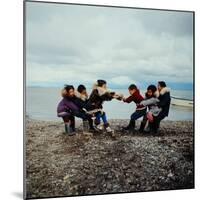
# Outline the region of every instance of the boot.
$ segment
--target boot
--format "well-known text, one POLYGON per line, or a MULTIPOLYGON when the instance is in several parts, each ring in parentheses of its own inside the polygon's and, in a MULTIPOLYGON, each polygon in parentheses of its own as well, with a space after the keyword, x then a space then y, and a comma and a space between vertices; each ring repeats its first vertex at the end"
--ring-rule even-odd
POLYGON ((70 136, 75 135, 75 132, 73 131, 71 125, 70 127, 70 123, 65 123, 65 134, 69 135, 70 136))
POLYGON ((75 126, 75 121, 74 117, 71 121, 70 126, 73 132, 75 132, 76 131, 75 126))
POLYGON ((89 130, 87 131, 92 132, 98 131, 95 129, 95 128, 93 124, 95 123, 93 122, 92 118, 89 118, 88 123, 89 130))
POLYGON ((126 127, 121 128, 126 131, 134 132, 135 130, 135 120, 131 119, 129 122, 128 126, 126 127))
POLYGON ((130 122, 129 132, 132 133, 136 132, 135 131, 135 120, 131 119, 130 122))
POLYGON ((142 133, 143 132, 145 127, 145 123, 143 122, 142 121, 140 125, 139 132, 142 133))
POLYGON ((150 131, 151 134, 156 135, 158 134, 158 128, 156 123, 155 122, 153 123, 149 123, 150 131))
POLYGON ((83 120, 83 132, 89 132, 89 122, 87 120, 83 120))

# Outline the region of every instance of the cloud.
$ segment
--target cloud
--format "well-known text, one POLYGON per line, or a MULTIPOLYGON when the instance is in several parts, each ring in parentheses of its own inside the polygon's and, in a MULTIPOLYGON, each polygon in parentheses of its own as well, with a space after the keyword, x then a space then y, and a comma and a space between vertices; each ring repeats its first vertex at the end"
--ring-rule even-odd
POLYGON ((114 77, 110 79, 110 83, 116 85, 123 86, 124 85, 128 85, 132 83, 137 84, 136 81, 132 80, 130 77, 126 76, 116 76, 118 77, 114 77))
POLYGON ((68 5, 27 2, 27 45, 26 49, 27 53, 27 84, 32 85, 47 85, 62 84, 68 82, 75 84, 81 83, 90 85, 96 80, 100 78, 106 79, 110 85, 126 86, 133 82, 140 84, 143 82, 154 82, 157 80, 164 80, 168 82, 189 83, 193 83, 193 23, 192 13, 186 12, 154 11, 150 10, 127 9, 68 5))

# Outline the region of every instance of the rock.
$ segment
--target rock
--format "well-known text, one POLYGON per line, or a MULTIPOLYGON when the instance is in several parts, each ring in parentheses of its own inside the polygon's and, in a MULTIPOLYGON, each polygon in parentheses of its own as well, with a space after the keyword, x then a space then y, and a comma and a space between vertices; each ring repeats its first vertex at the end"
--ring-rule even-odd
POLYGON ((194 187, 193 150, 193 133, 192 122, 173 122, 163 121, 161 124, 161 131, 164 132, 164 136, 155 137, 138 134, 122 134, 118 127, 126 124, 128 120, 111 120, 110 123, 115 131, 116 138, 114 140, 111 134, 104 133, 100 134, 82 134, 81 129, 77 128, 77 135, 74 137, 67 137, 62 134, 63 128, 63 124, 59 122, 45 122, 29 120, 27 125, 26 150, 27 159, 26 164, 27 177, 26 181, 27 189, 27 194, 29 198, 80 195, 109 193, 122 192, 127 192, 174 189, 194 187))
POLYGON ((170 178, 174 176, 175 175, 170 172, 167 176, 170 178))

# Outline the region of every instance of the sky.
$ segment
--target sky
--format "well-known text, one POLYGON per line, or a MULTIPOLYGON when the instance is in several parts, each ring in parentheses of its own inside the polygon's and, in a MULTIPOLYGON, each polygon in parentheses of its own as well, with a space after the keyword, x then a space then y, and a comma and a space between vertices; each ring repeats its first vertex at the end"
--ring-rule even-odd
POLYGON ((163 80, 172 87, 182 89, 191 89, 193 82, 193 14, 190 12, 179 12, 137 9, 85 6, 75 5, 26 2, 26 81, 28 86, 62 87, 65 84, 72 84, 76 86, 79 84, 84 84, 88 87, 92 86, 97 79, 105 79, 110 88, 126 88, 132 83, 136 83, 140 88, 145 87, 149 84, 156 84, 158 80, 163 80))

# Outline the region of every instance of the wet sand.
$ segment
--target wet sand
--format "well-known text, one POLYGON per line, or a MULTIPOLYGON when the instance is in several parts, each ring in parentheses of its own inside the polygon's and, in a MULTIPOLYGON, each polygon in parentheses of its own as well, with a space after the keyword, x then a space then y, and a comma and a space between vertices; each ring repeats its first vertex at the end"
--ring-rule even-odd
POLYGON ((158 190, 181 189, 194 188, 193 143, 193 123, 190 121, 165 121, 161 122, 160 135, 157 136, 138 133, 132 134, 120 132, 120 127, 127 124, 129 120, 110 120, 110 124, 115 131, 114 137, 107 133, 97 133, 84 135, 81 130, 80 122, 77 123, 77 134, 74 136, 68 136, 64 134, 64 126, 62 122, 42 121, 27 119, 26 126, 26 170, 27 176, 26 180, 27 198, 80 195, 109 193, 126 192, 132 192, 158 190))

